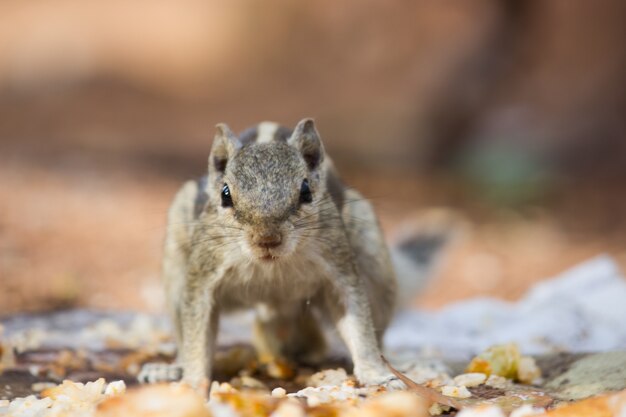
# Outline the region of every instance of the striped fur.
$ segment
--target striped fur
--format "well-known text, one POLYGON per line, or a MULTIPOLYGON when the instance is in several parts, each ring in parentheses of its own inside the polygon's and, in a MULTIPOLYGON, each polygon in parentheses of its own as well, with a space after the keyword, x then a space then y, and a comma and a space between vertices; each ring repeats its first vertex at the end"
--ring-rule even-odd
POLYGON ((267 121, 237 136, 224 124, 219 125, 209 160, 209 174, 198 182, 188 182, 177 195, 170 209, 163 267, 163 272, 168 302, 177 333, 179 349, 176 367, 182 368, 183 380, 196 388, 210 377, 219 315, 238 308, 257 308, 258 312, 254 342, 261 359, 282 357, 312 359, 323 353, 324 344, 316 312, 336 325, 351 354, 357 379, 364 384, 383 384, 389 387, 399 386, 380 358, 380 344, 383 333, 391 318, 396 296, 396 282, 388 251, 371 204, 356 191, 345 187, 336 174, 312 120, 304 119, 292 130, 267 121), (301 202, 301 190, 306 180, 313 200, 301 202), (227 185, 233 200, 227 206, 222 203, 222 191, 227 185), (271 247, 264 244, 270 239, 271 247))
POLYGON ((245 146, 256 143, 266 143, 274 141, 279 141, 286 142, 293 132, 293 130, 280 125, 277 123, 269 121, 265 121, 244 131, 240 134, 239 139, 243 146, 245 146))

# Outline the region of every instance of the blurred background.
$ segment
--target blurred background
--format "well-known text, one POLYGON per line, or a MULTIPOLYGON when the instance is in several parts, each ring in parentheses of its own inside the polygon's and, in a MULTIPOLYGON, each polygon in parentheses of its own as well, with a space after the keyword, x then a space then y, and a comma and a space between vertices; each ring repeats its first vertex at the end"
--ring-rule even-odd
POLYGON ((454 300, 481 295, 515 299, 536 282, 595 255, 608 252, 626 267, 626 60, 625 1, 556 0, 539 2, 489 0, 420 2, 371 0, 299 2, 284 0, 251 1, 155 0, 88 2, 77 0, 0 1, 0 314, 74 306, 159 311, 162 303, 159 268, 166 209, 179 184, 204 172, 216 122, 226 122, 237 132, 264 119, 291 126, 307 115, 315 118, 326 146, 346 180, 372 199, 390 236, 401 218, 437 206, 455 209, 468 224, 436 278, 414 305, 434 309, 454 300))

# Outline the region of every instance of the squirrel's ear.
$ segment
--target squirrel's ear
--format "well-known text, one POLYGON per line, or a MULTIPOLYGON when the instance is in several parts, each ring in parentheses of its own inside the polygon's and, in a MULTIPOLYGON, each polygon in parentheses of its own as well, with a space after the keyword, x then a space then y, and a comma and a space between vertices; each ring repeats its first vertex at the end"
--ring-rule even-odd
POLYGON ((300 121, 295 128, 293 133, 289 139, 288 143, 298 148, 307 164, 308 168, 311 170, 318 168, 323 160, 324 151, 322 143, 314 123, 313 119, 307 118, 300 121))
POLYGON ((216 124, 216 134, 213 143, 209 163, 217 172, 224 173, 228 161, 236 151, 241 147, 241 143, 237 137, 226 124, 222 123, 216 124))

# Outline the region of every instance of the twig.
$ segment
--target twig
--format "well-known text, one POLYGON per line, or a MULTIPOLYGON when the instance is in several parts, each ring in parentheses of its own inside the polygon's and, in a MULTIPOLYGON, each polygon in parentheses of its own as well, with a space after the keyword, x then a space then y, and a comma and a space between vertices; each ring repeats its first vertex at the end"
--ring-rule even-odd
POLYGON ((399 378, 407 387, 411 391, 419 395, 432 403, 437 403, 454 408, 458 410, 462 409, 462 405, 457 401, 441 394, 435 390, 421 385, 415 382, 394 368, 382 354, 381 358, 395 376, 399 378))

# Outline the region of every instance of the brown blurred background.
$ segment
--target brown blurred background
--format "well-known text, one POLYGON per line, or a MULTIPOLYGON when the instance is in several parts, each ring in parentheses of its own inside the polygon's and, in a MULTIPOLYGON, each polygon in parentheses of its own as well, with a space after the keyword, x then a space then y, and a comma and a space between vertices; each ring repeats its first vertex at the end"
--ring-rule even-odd
POLYGON ((373 199, 387 231, 412 212, 440 206, 456 209, 471 225, 454 247, 438 278, 416 302, 427 309, 469 296, 492 295, 514 300, 535 282, 597 254, 610 253, 626 267, 626 55, 625 34, 626 3, 620 0, 555 0, 540 2, 483 0, 459 2, 363 1, 180 1, 150 0, 91 2, 76 0, 0 1, 0 314, 75 306, 160 310, 159 264, 167 205, 181 181, 203 174, 215 123, 226 122, 237 131, 265 119, 292 125, 303 116, 314 116, 326 145, 346 179, 373 199))

